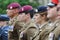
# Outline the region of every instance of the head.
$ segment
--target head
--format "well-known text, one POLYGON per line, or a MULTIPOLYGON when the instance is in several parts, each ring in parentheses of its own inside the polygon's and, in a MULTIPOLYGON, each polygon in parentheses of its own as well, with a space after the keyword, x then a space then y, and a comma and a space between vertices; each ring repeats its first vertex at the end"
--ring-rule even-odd
POLYGON ((20 10, 20 15, 22 19, 23 17, 23 20, 25 20, 33 17, 33 10, 32 6, 28 5, 23 6, 20 10))
POLYGON ((7 6, 7 10, 5 11, 7 11, 7 15, 10 17, 12 17, 18 14, 19 14, 19 10, 21 7, 19 3, 12 3, 7 6))
POLYGON ((2 26, 6 25, 9 20, 9 18, 8 17, 0 16, 0 26, 2 26))
POLYGON ((49 8, 47 17, 50 18, 56 18, 57 16, 57 7, 56 6, 58 5, 56 5, 51 8, 49 4, 48 6, 50 9, 49 8))
POLYGON ((33 17, 36 23, 40 22, 44 20, 45 21, 47 21, 47 7, 43 6, 39 6, 41 7, 38 7, 38 12, 35 13, 33 17))
POLYGON ((52 3, 48 3, 47 7, 48 5, 47 9, 49 10, 58 5, 56 4, 55 4, 51 2, 52 3))

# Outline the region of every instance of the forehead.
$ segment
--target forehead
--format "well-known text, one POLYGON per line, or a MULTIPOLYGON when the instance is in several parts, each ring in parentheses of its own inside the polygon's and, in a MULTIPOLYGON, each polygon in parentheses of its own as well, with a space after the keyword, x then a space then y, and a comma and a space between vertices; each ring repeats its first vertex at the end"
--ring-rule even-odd
POLYGON ((8 9, 5 11, 13 11, 15 9, 8 9))
POLYGON ((35 13, 34 16, 40 16, 40 14, 39 13, 35 13))
POLYGON ((7 22, 5 21, 0 21, 1 22, 7 22))

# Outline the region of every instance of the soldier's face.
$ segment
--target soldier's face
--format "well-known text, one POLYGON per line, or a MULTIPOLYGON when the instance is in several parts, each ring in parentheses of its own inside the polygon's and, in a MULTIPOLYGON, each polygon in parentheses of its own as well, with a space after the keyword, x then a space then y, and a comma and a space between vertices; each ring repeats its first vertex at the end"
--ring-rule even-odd
POLYGON ((6 23, 5 21, 0 21, 0 26, 4 26, 6 23))
POLYGON ((37 23, 41 21, 41 15, 36 13, 33 17, 34 21, 37 23))
POLYGON ((50 18, 58 16, 57 15, 57 10, 55 6, 54 8, 53 8, 49 10, 48 9, 48 13, 47 17, 50 18))
POLYGON ((9 15, 9 17, 13 15, 13 10, 6 9, 8 10, 6 10, 8 17, 9 15))
POLYGON ((26 17, 25 13, 22 13, 19 15, 22 22, 23 21, 25 20, 25 15, 26 17))

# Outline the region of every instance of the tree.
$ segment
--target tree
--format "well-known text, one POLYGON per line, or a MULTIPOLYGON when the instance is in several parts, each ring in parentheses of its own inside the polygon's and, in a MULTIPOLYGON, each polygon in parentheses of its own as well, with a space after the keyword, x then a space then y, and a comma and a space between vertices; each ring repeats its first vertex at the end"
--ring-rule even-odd
POLYGON ((1 14, 5 14, 6 12, 7 7, 10 3, 15 2, 21 3, 20 4, 21 6, 28 5, 30 5, 34 7, 35 8, 40 5, 40 4, 35 1, 36 2, 29 2, 29 0, 0 0, 0 12, 1 14))

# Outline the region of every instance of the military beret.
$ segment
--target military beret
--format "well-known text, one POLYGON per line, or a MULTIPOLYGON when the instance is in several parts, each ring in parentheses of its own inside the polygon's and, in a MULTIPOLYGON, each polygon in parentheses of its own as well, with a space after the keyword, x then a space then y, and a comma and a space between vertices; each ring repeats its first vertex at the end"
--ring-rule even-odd
POLYGON ((33 9, 33 7, 29 5, 27 5, 23 6, 20 10, 20 13, 27 12, 33 9))
POLYGON ((51 2, 50 4, 49 2, 47 6, 52 7, 56 6, 58 4, 55 4, 51 2))
POLYGON ((10 9, 21 8, 21 5, 18 3, 15 2, 10 4, 7 6, 7 9, 10 9))
POLYGON ((9 21, 10 20, 9 17, 1 16, 0 17, 0 21, 9 21))
POLYGON ((47 11, 47 7, 45 6, 39 6, 36 11, 39 12, 43 12, 47 11))

